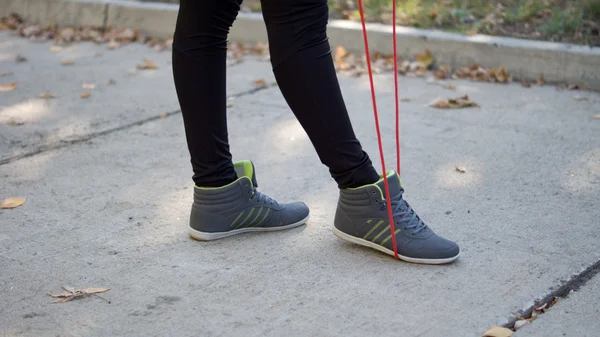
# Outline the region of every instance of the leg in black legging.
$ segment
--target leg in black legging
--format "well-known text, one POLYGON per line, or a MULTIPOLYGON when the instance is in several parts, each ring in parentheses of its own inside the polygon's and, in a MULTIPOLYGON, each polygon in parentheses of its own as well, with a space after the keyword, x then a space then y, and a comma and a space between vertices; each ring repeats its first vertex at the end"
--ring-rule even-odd
MULTIPOLYGON (((328 13, 326 0, 262 0, 263 12, 268 31, 273 70, 284 97, 311 140, 321 160, 325 164, 340 187, 354 187, 375 182, 379 177, 354 134, 340 90, 326 34, 326 26, 328 13)), ((208 187, 222 186, 236 179, 228 143, 226 113, 226 40, 229 29, 238 13, 241 0, 181 0, 173 47, 173 69, 176 88, 183 116, 196 185, 208 187)))
POLYGON ((356 187, 377 181, 379 177, 368 156, 363 150, 354 133, 340 89, 326 33, 328 14, 327 0, 261 0, 264 18, 267 27, 272 66, 278 85, 288 104, 307 133, 321 160, 330 170, 332 176, 341 188, 348 187, 356 187))
POLYGON ((197 186, 212 187, 222 186, 231 182, 237 178, 233 165, 229 149, 226 114, 226 56, 228 32, 239 11, 242 0, 181 0, 173 44, 173 70, 176 89, 183 116, 187 141, 194 173, 193 178, 197 186))

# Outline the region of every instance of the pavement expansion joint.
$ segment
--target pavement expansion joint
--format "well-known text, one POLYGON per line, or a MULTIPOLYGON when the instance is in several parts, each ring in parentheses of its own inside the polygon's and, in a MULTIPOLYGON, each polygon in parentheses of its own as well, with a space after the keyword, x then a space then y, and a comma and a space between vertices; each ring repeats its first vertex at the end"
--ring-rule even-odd
MULTIPOLYGON (((26 158, 50 151, 59 149, 71 145, 80 143, 102 136, 133 127, 142 125, 152 121, 164 118, 181 113, 181 109, 154 116, 127 124, 108 129, 98 132, 91 133, 86 135, 82 135, 74 139, 62 140, 56 143, 41 146, 35 150, 9 157, 4 158, 0 158, 0 166, 25 158, 26 158)), ((230 99, 236 99, 242 97, 251 95, 263 90, 276 86, 276 83, 268 85, 254 88, 236 93, 228 97, 230 99)))
POLYGON ((551 307, 556 298, 563 299, 569 296, 571 292, 579 290, 583 286, 596 275, 600 273, 600 259, 580 273, 573 276, 557 289, 551 292, 539 300, 534 302, 534 304, 518 313, 509 319, 511 320, 503 326, 508 328, 513 329, 518 318, 528 319, 531 318, 533 312, 536 308, 545 307, 551 307))

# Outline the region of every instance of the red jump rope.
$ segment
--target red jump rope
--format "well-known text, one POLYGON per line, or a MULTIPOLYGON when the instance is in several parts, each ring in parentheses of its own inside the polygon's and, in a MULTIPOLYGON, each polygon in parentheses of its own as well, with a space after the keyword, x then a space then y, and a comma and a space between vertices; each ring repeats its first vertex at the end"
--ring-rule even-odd
MULTIPOLYGON (((388 212, 394 257, 399 260, 396 246, 395 229, 390 199, 389 187, 388 183, 380 129, 373 78, 373 74, 371 64, 365 20, 362 0, 357 0, 361 19, 364 40, 366 59, 369 77, 373 107, 375 123, 377 133, 379 150, 381 160, 387 208, 388 212)), ((392 0, 393 10, 392 14, 393 28, 393 48, 394 70, 395 113, 396 119, 396 154, 398 175, 400 175, 400 149, 399 126, 399 108, 398 85, 398 71, 396 27, 396 0, 392 0)))

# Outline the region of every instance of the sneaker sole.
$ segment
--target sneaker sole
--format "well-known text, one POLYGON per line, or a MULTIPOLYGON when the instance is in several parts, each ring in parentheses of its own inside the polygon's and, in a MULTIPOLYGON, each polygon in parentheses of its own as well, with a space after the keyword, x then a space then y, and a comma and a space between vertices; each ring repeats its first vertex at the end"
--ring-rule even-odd
POLYGON ((307 217, 300 221, 288 225, 275 227, 250 227, 237 229, 225 232, 204 232, 198 231, 192 228, 189 228, 189 235, 194 239, 202 241, 208 241, 215 240, 239 234, 251 232, 266 232, 279 231, 293 228, 298 227, 306 223, 310 217, 310 214, 307 217))
MULTIPOLYGON (((382 246, 366 240, 352 236, 337 229, 333 226, 332 233, 341 239, 363 246, 375 249, 389 255, 394 256, 394 252, 382 246)), ((424 264, 447 264, 452 262, 458 259, 460 253, 453 257, 441 259, 427 259, 407 257, 402 255, 398 254, 398 258, 404 261, 413 263, 424 264)))

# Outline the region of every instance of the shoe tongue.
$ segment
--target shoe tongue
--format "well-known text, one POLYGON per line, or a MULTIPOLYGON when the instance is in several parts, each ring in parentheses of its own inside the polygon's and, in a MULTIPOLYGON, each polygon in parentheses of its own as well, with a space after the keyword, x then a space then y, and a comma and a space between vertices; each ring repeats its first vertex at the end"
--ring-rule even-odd
MULTIPOLYGON (((390 194, 390 197, 392 200, 397 198, 403 190, 401 186, 399 177, 396 172, 390 171, 387 176, 387 180, 390 194)), ((380 189, 383 196, 385 199, 385 189, 384 180, 382 177, 376 184, 380 189)))

